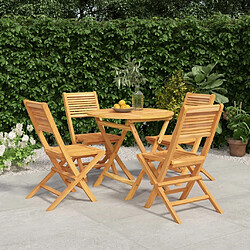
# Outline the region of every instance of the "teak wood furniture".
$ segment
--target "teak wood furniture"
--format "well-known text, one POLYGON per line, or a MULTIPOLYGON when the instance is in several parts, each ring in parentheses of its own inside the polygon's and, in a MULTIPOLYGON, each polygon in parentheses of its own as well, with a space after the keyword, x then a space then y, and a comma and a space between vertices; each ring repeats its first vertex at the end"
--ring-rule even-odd
POLYGON ((157 195, 160 196, 176 223, 181 223, 181 221, 173 207, 175 206, 208 199, 219 213, 223 213, 223 212, 202 180, 202 176, 199 175, 211 145, 223 108, 223 104, 218 105, 190 106, 182 106, 179 117, 169 146, 166 151, 158 151, 138 154, 137 156, 143 168, 138 177, 139 181, 136 181, 138 187, 145 172, 146 172, 151 182, 153 189, 145 205, 146 208, 150 208, 157 195), (206 140, 201 153, 199 154, 178 149, 177 146, 180 140, 187 140, 193 138, 203 138, 204 136, 206 140), (190 174, 181 175, 172 177, 166 176, 169 169, 182 168, 186 167, 190 170, 190 174), (205 195, 193 198, 187 198, 193 187, 196 181, 205 195), (170 202, 166 195, 171 194, 178 193, 179 191, 181 194, 179 200, 170 202), (183 183, 187 183, 185 187, 176 187, 175 184, 181 184, 183 183), (158 166, 155 167, 151 162, 159 162, 158 166), (173 185, 173 189, 168 188, 173 185))
POLYGON ((54 121, 47 104, 43 103, 24 100, 25 106, 39 138, 44 148, 46 154, 47 154, 53 165, 49 173, 32 191, 26 198, 32 198, 39 190, 41 187, 58 196, 56 200, 48 207, 47 211, 51 211, 66 197, 69 192, 76 192, 75 186, 80 187, 84 191, 91 201, 96 201, 96 199, 87 185, 85 179, 87 174, 104 155, 106 153, 102 150, 81 144, 69 145, 64 144, 54 121), (61 192, 47 185, 46 184, 56 172, 59 174, 66 186, 66 188, 61 192), (57 147, 50 147, 44 135, 44 131, 53 135, 58 145, 57 147), (94 157, 84 168, 82 165, 76 165, 74 161, 87 157, 94 157))
MULTIPOLYGON (((108 171, 110 167, 113 163, 115 159, 119 159, 117 154, 122 143, 128 131, 131 131, 139 148, 141 152, 146 152, 145 148, 139 136, 134 124, 137 122, 146 122, 163 120, 164 122, 159 137, 160 140, 164 135, 170 119, 172 119, 174 113, 172 111, 157 109, 144 108, 143 110, 137 111, 134 110, 129 113, 118 113, 111 109, 103 109, 95 111, 89 111, 88 114, 95 117, 99 128, 111 152, 112 152, 107 163, 104 168, 101 174, 98 178, 94 185, 95 186, 99 186, 102 182, 105 176, 130 185, 134 186, 134 178, 122 162, 118 162, 121 168, 125 174, 128 178, 123 178, 117 174, 113 174, 108 171), (105 131, 105 126, 117 128, 122 130, 120 138, 118 142, 113 146, 110 141, 105 131), (102 118, 113 119, 122 119, 126 120, 125 124, 120 124, 104 121, 102 121, 102 118)), ((151 150, 156 150, 158 144, 156 140, 151 150)))
MULTIPOLYGON (((188 92, 185 97, 183 104, 184 105, 190 106, 211 105, 214 103, 215 98, 215 94, 210 94, 212 95, 206 94, 201 94, 188 92)), ((192 152, 196 153, 200 144, 202 138, 191 138, 187 139, 180 139, 178 143, 178 146, 181 150, 181 147, 179 147, 179 144, 183 144, 192 145, 192 152)), ((160 145, 170 146, 169 145, 172 139, 172 135, 164 135, 163 139, 160 141, 157 136, 148 136, 145 138, 149 143, 154 144, 155 140, 157 140, 160 145)), ((215 180, 214 177, 209 174, 206 170, 202 168, 201 172, 205 175, 211 180, 215 180)), ((184 174, 188 172, 188 171, 187 167, 182 170, 182 174, 184 174)), ((162 151, 162 149, 159 145, 158 149, 162 151)), ((179 171, 178 169, 175 170, 179 171)))
MULTIPOLYGON (((71 138, 73 144, 81 143, 85 145, 93 145, 104 144, 106 149, 106 153, 104 158, 95 165, 95 168, 100 168, 104 166, 111 153, 105 142, 104 138, 100 132, 95 133, 75 134, 72 119, 78 118, 92 117, 88 113, 88 111, 95 110, 99 110, 99 104, 96 92, 95 91, 91 92, 83 92, 69 93, 63 92, 63 98, 68 126, 71 138)), ((115 143, 119 141, 120 136, 112 134, 105 134, 109 139, 111 143, 115 143)), ((117 174, 116 166, 112 164, 113 173, 117 174)), ((85 163, 77 162, 80 164, 87 164, 85 163)))

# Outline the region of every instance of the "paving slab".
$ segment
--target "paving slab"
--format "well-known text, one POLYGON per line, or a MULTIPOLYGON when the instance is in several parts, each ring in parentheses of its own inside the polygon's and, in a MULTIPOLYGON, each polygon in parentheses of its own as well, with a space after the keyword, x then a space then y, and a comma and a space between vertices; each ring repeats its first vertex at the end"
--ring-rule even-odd
MULTIPOLYGON (((204 177, 204 181, 225 213, 222 215, 216 212, 209 201, 204 201, 176 207, 177 212, 182 221, 180 225, 175 223, 160 198, 158 197, 149 209, 143 208, 152 188, 147 175, 143 180, 133 199, 129 201, 124 200, 131 187, 106 177, 100 187, 91 187, 101 172, 97 170, 92 170, 88 176, 88 184, 98 201, 90 202, 84 192, 78 189, 76 193, 71 193, 60 203, 56 209, 50 212, 45 211, 56 197, 45 190, 40 190, 32 199, 25 199, 28 193, 40 182, 47 172, 40 172, 22 175, 6 176, 0 176, 0 249, 110 249, 227 249, 250 249, 250 226, 249 212, 250 202, 249 165, 208 156, 207 160, 204 166, 217 180, 213 182, 204 177)), ((141 167, 139 162, 135 159, 124 162, 135 177, 139 174, 141 167)), ((50 185, 60 190, 64 190, 64 185, 58 175, 50 181, 50 185)), ((200 188, 196 185, 189 196, 201 195, 200 188)), ((170 200, 178 199, 178 194, 169 195, 170 200)))

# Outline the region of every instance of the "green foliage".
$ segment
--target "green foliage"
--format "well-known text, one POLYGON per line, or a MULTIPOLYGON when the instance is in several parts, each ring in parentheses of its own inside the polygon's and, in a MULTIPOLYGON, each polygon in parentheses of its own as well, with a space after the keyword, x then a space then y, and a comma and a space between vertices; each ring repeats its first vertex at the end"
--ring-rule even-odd
POLYGON ((227 97, 223 94, 227 94, 227 90, 224 88, 222 88, 222 84, 227 80, 223 79, 224 75, 223 74, 213 73, 211 75, 211 72, 214 68, 216 66, 216 62, 215 64, 210 64, 206 66, 193 66, 192 71, 185 74, 184 79, 187 83, 192 84, 194 84, 198 91, 198 92, 206 94, 215 94, 216 96, 215 101, 218 103, 226 103, 229 101, 227 97))
POLYGON ((124 19, 133 17, 144 18, 164 17, 173 18, 182 18, 188 16, 195 16, 196 18, 203 19, 209 17, 216 13, 228 14, 233 17, 237 17, 244 13, 249 15, 249 3, 245 0, 206 0, 202 1, 198 0, 124 0, 66 0, 14 0, 0 0, 0 17, 3 15, 17 15, 32 16, 43 15, 55 18, 82 18, 89 16, 96 18, 98 20, 124 19))
POLYGON ((181 108, 187 92, 191 91, 192 90, 184 81, 184 75, 183 70, 176 70, 172 75, 167 81, 166 83, 158 93, 157 97, 157 101, 156 104, 158 108, 170 110, 174 112, 175 114, 175 118, 177 118, 181 108))
POLYGON ((125 65, 122 66, 122 68, 116 68, 115 66, 115 77, 114 81, 117 85, 119 89, 121 87, 119 86, 124 86, 131 87, 137 85, 139 85, 146 82, 146 77, 145 79, 140 71, 140 62, 137 62, 135 58, 131 60, 130 58, 125 60, 125 65))
POLYGON ((0 17, 4 15, 19 15, 31 17, 42 15, 55 18, 76 18, 77 16, 78 5, 76 0, 66 0, 68 1, 60 0, 35 0, 37 1, 31 0, 0 0, 0 17))
POLYGON ((27 129, 23 130, 23 124, 19 123, 12 129, 10 133, 6 133, 0 132, 0 172, 2 172, 5 168, 9 169, 13 166, 17 166, 21 167, 26 165, 33 161, 34 154, 34 149, 38 147, 33 137, 28 135, 34 128, 30 125, 27 126, 27 129))
POLYGON ((241 104, 239 108, 235 105, 236 106, 230 106, 226 108, 226 111, 225 111, 223 116, 226 121, 227 119, 228 124, 228 128, 232 131, 232 137, 237 140, 242 140, 243 143, 245 143, 250 136, 250 115, 245 112, 245 111, 241 109, 241 104))
MULTIPOLYGON (((113 81, 114 77, 113 72, 114 67, 122 67, 128 54, 133 58, 138 58, 143 64, 142 74, 149 80, 145 83, 141 84, 140 88, 144 96, 144 107, 156 107, 156 97, 159 90, 164 86, 166 77, 171 75, 175 70, 181 68, 186 72, 191 71, 191 65, 204 65, 217 62, 216 68, 218 72, 223 72, 226 80, 224 87, 228 90, 228 100, 242 100, 246 111, 250 109, 249 91, 250 83, 249 79, 250 59, 248 54, 249 44, 249 30, 250 16, 243 16, 238 19, 232 19, 227 16, 220 15, 210 19, 201 21, 191 17, 181 20, 156 19, 148 20, 129 19, 100 22, 87 18, 80 21, 65 19, 53 19, 42 17, 34 19, 21 17, 13 18, 0 18, 0 131, 8 131, 17 123, 26 123, 29 119, 23 103, 24 99, 47 102, 61 134, 66 142, 70 141, 62 97, 62 92, 97 91, 101 108, 111 108, 113 104, 122 99, 129 101, 134 89, 126 88, 119 90, 113 81)), ((94 119, 75 120, 76 133, 80 133, 98 130, 94 119)), ((142 136, 159 133, 157 124, 150 123, 150 126, 136 125, 142 136)), ((131 133, 125 140, 128 146, 133 142, 131 133)))

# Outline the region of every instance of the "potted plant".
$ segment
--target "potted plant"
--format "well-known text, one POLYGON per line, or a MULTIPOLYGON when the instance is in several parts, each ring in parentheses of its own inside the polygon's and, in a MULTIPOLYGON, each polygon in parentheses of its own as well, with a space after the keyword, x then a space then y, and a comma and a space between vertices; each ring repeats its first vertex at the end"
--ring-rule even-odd
POLYGON ((231 136, 233 136, 227 139, 227 140, 229 144, 230 154, 230 155, 235 156, 244 156, 246 153, 246 145, 247 145, 250 134, 250 115, 245 112, 245 111, 241 109, 242 103, 241 102, 239 107, 236 106, 236 103, 234 103, 234 106, 227 107, 222 117, 228 121, 228 128, 232 131, 231 136))
POLYGON ((137 62, 137 60, 128 58, 127 60, 126 58, 126 64, 121 68, 115 68, 115 76, 114 81, 117 85, 119 89, 121 86, 125 86, 130 87, 135 86, 137 90, 133 93, 132 98, 132 106, 136 109, 134 110, 139 110, 143 108, 143 95, 141 91, 139 90, 140 84, 141 83, 146 81, 146 77, 145 79, 140 71, 141 70, 140 66, 140 62, 137 62))

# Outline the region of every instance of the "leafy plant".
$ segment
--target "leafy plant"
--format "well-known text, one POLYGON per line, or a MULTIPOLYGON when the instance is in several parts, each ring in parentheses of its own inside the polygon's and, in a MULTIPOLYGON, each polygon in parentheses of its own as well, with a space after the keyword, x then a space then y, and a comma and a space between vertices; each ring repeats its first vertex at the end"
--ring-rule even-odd
POLYGON ((226 110, 223 115, 223 118, 227 120, 228 124, 228 128, 232 131, 232 135, 233 139, 239 140, 243 140, 242 141, 244 144, 250 136, 250 115, 248 114, 241 108, 242 104, 242 102, 239 107, 236 106, 236 102, 234 106, 227 107, 226 110))
MULTIPOLYGON (((5 169, 9 169, 13 166, 19 166, 19 167, 27 165, 34 160, 35 152, 34 154, 34 149, 37 148, 36 142, 33 137, 24 132, 23 128, 23 124, 18 123, 15 127, 11 132, 7 133, 0 132, 0 171, 3 171, 5 169)), ((27 125, 27 131, 29 134, 33 129, 33 125, 27 125)))
POLYGON ((119 89, 122 86, 132 87, 133 86, 138 85, 141 83, 145 83, 147 79, 143 77, 142 73, 139 71, 141 70, 140 66, 140 62, 137 62, 137 60, 135 58, 131 60, 130 58, 129 58, 125 60, 126 64, 121 68, 115 68, 115 77, 114 81, 117 85, 119 89))
MULTIPOLYGON (((231 18, 226 15, 219 15, 207 20, 199 20, 192 17, 175 20, 162 18, 146 19, 133 19, 98 22, 92 18, 84 18, 80 21, 71 19, 54 19, 40 16, 35 19, 22 17, 0 17, 0 131, 9 131, 18 123, 26 123, 30 120, 23 104, 24 99, 47 102, 65 142, 70 143, 70 139, 62 97, 62 92, 72 92, 97 91, 100 108, 108 108, 121 99, 132 94, 133 89, 124 88, 121 92, 114 83, 114 66, 119 67, 124 63, 124 55, 129 54, 133 58, 140 58, 143 63, 143 76, 148 79, 146 83, 141 84, 140 89, 144 95, 144 107, 156 107, 156 97, 158 92, 166 82, 166 75, 171 75, 174 70, 182 68, 187 73, 190 69, 190 65, 207 65, 210 61, 217 62, 216 69, 224 73, 227 80, 222 86, 228 90, 227 97, 231 100, 242 100, 245 110, 250 113, 250 97, 249 93, 250 83, 249 69, 250 65, 250 58, 247 52, 249 48, 249 35, 250 15, 243 15, 238 18, 231 18)), ((73 120, 76 133, 97 132, 98 128, 94 119, 73 120)), ((157 131, 156 122, 144 127, 140 132, 140 136, 157 134, 162 126, 157 131)), ((223 133, 215 137, 216 145, 222 146, 229 131, 223 122, 223 133)), ((134 141, 133 135, 129 133, 125 139, 125 145, 131 145, 134 141)), ((109 133, 119 133, 114 129, 110 128, 109 133)), ((35 138, 35 133, 31 132, 35 138)))
POLYGON ((195 85, 195 86, 200 93, 214 94, 216 95, 215 101, 219 103, 226 103, 228 102, 228 98, 223 95, 227 94, 227 90, 226 89, 222 87, 223 82, 227 81, 223 78, 224 74, 211 73, 215 66, 216 66, 216 62, 215 64, 209 64, 206 66, 195 66, 193 67, 191 72, 189 72, 184 75, 184 79, 187 83, 195 85))
POLYGON ((172 76, 169 78, 165 84, 160 90, 157 95, 157 100, 156 104, 158 108, 160 108, 170 110, 174 112, 175 114, 175 118, 177 118, 181 107, 185 98, 186 93, 192 90, 191 87, 186 84, 184 80, 184 75, 183 70, 180 69, 173 72, 172 76))

